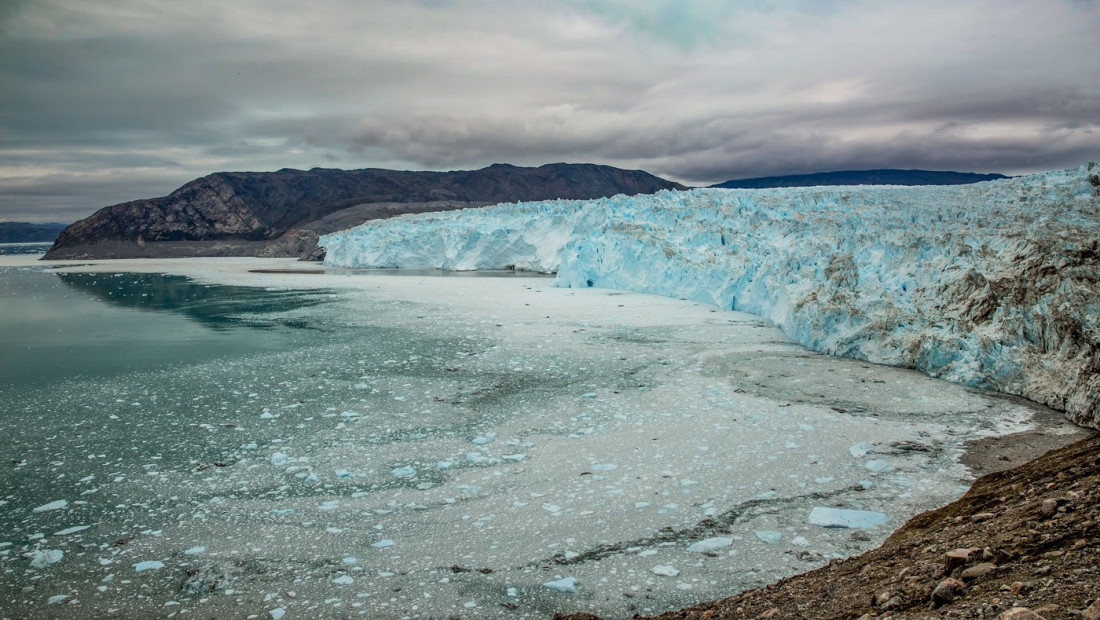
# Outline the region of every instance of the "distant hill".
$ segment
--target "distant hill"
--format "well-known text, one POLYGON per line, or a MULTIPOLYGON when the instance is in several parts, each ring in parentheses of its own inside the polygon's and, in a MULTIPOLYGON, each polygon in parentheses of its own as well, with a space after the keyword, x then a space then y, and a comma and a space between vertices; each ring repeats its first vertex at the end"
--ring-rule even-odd
POLYGON ((728 181, 710 186, 716 188, 733 188, 746 189, 840 185, 958 185, 1007 178, 1004 174, 988 174, 942 171, 884 169, 840 171, 741 179, 728 181))
POLYGON ((0 222, 0 243, 20 243, 53 242, 67 225, 62 223, 38 223, 16 222, 0 222))
POLYGON ((604 165, 556 163, 534 168, 497 164, 476 171, 420 172, 377 169, 345 170, 315 168, 308 171, 285 169, 274 172, 218 172, 190 182, 165 197, 134 201, 106 207, 65 229, 44 258, 52 259, 212 256, 298 256, 318 259, 317 235, 357 225, 365 221, 414 212, 447 210, 508 202, 554 199, 588 199, 623 194, 642 194, 685 187, 639 170, 624 170, 604 165))

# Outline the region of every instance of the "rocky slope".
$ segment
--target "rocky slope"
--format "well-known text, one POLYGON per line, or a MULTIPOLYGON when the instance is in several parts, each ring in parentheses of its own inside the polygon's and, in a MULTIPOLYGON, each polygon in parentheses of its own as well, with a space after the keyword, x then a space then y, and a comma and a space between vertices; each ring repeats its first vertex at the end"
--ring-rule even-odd
POLYGON ((447 213, 398 218, 328 235, 320 243, 330 251, 325 264, 353 267, 400 267, 454 269, 522 269, 557 273, 557 286, 624 289, 702 301, 767 317, 801 344, 816 351, 921 370, 933 376, 1022 396, 1064 412, 1077 424, 1100 429, 1100 166, 1093 164, 1075 169, 970 185, 938 187, 844 187, 662 192, 653 196, 503 205, 460 214, 447 213))
POLYGON ((882 169, 873 169, 762 177, 732 180, 710 186, 717 188, 735 188, 748 189, 794 187, 849 185, 951 185, 966 184, 1008 178, 1004 175, 994 173, 990 174, 968 173, 944 171, 882 169))
POLYGON ((416 172, 373 169, 354 170, 314 169, 307 171, 285 169, 272 173, 220 172, 192 181, 165 197, 134 201, 107 207, 65 229, 44 258, 63 259, 241 255, 296 256, 316 257, 316 236, 376 218, 411 212, 446 210, 504 202, 558 198, 586 199, 623 194, 636 194, 683 187, 641 171, 631 171, 591 164, 551 164, 532 169, 498 164, 478 171, 416 172))
MULTIPOLYGON (((660 615, 659 620, 723 620, 761 618, 787 619, 970 618, 1025 620, 1064 618, 1100 619, 1100 535, 1100 435, 1094 435, 1016 468, 983 476, 959 501, 913 518, 875 550, 735 596, 660 615)), ((591 620, 596 616, 575 613, 558 620, 591 620)))

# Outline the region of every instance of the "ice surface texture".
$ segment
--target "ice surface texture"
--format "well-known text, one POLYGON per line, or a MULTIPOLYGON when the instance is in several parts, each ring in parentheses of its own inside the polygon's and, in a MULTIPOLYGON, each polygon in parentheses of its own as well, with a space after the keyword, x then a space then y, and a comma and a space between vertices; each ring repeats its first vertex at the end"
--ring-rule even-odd
POLYGON ((767 317, 801 344, 815 351, 922 370, 943 379, 1020 395, 1064 411, 1076 423, 1100 429, 1100 166, 1094 163, 1079 168, 964 186, 928 187, 879 186, 687 191, 583 201, 554 201, 514 204, 378 221, 322 238, 328 265, 371 268, 516 269, 557 274, 557 286, 616 288, 696 300, 767 317))

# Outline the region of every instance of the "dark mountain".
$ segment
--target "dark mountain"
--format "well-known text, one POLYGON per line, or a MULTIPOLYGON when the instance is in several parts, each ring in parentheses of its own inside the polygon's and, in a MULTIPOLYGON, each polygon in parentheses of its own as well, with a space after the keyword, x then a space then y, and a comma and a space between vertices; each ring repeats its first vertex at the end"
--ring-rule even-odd
POLYGON ((50 242, 55 240, 66 225, 61 223, 38 223, 16 222, 0 222, 0 243, 23 243, 50 242))
POLYGON ((190 182, 165 197, 133 201, 107 207, 65 229, 44 258, 71 259, 190 256, 298 256, 317 258, 316 236, 367 221, 412 212, 437 211, 507 202, 553 199, 588 199, 623 194, 641 194, 684 187, 642 171, 630 171, 602 165, 557 163, 529 169, 499 163, 477 171, 419 172, 376 169, 342 170, 317 168, 307 171, 285 169, 268 173, 246 172, 218 172, 190 182))
POLYGON ((838 185, 958 185, 1007 178, 1004 174, 991 174, 965 173, 946 171, 876 169, 866 170, 840 171, 753 178, 728 181, 710 186, 716 188, 734 188, 747 189, 838 185))

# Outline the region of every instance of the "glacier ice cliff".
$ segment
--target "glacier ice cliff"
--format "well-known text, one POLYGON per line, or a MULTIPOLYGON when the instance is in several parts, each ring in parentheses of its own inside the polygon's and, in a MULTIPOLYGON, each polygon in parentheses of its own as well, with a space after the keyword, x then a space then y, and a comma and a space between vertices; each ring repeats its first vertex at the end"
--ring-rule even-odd
POLYGON ((1078 168, 963 186, 925 187, 870 186, 734 190, 708 189, 581 201, 530 202, 384 220, 322 237, 327 265, 370 268, 511 269, 557 273, 557 286, 617 288, 696 300, 767 317, 802 345, 817 351, 885 364, 917 368, 942 379, 1019 395, 1066 412, 1071 421, 1100 430, 1100 166, 1094 163, 1078 168))

